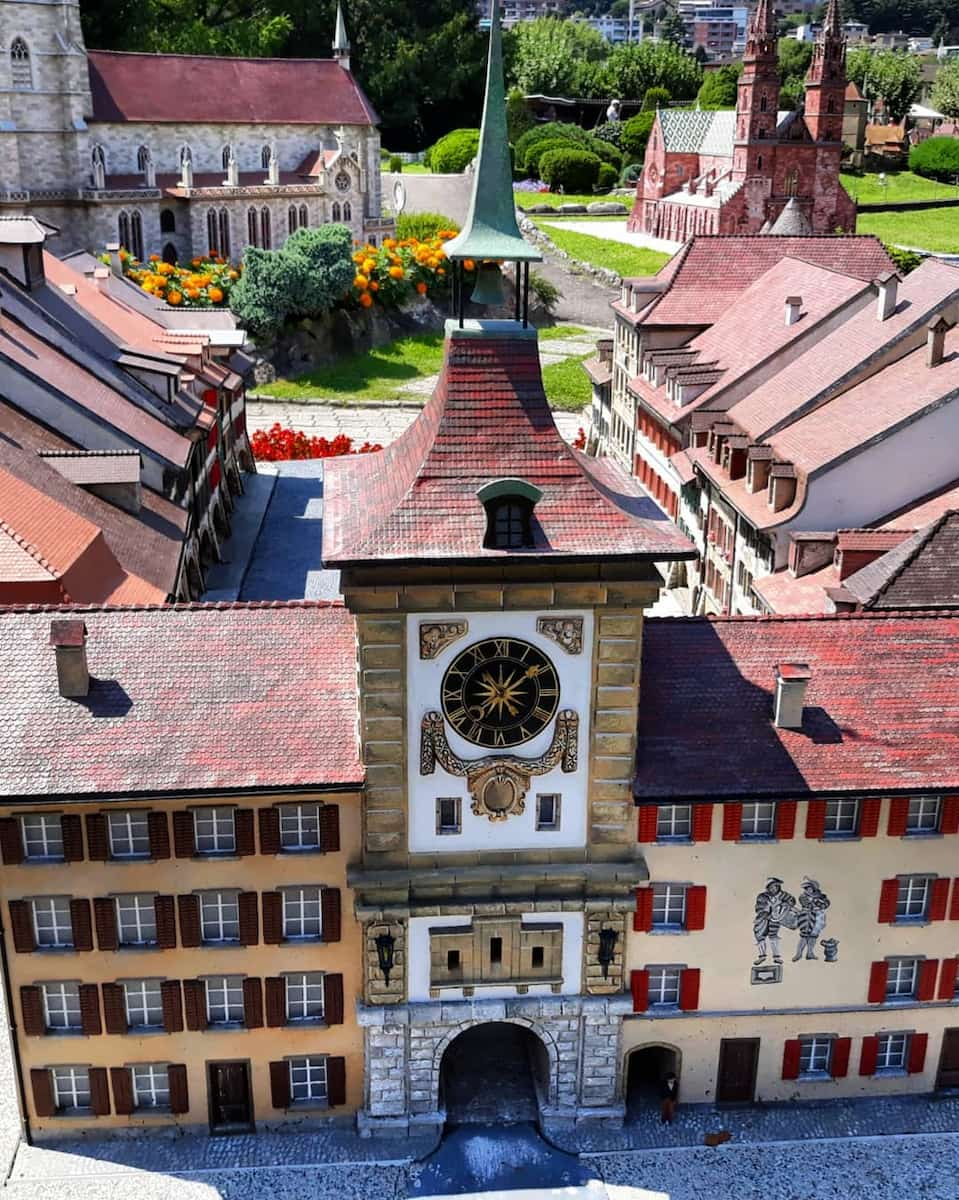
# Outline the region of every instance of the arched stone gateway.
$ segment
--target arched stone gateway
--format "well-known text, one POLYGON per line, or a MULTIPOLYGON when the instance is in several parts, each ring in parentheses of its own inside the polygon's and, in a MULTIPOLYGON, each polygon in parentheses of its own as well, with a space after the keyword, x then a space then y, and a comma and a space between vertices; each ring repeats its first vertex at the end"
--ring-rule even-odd
POLYGON ((625 1096, 627 1111, 634 1116, 642 1109, 658 1104, 661 1098, 661 1085, 667 1076, 674 1075, 681 1082, 681 1051, 673 1045, 660 1042, 652 1042, 633 1048, 627 1055, 624 1070, 625 1096))
POLYGON ((538 1121, 541 1110, 555 1102, 558 1056, 552 1038, 531 1021, 517 1018, 499 1022, 468 1022, 457 1032, 451 1033, 438 1047, 438 1110, 445 1114, 447 1124, 477 1123, 486 1124, 508 1124, 527 1121, 538 1121))

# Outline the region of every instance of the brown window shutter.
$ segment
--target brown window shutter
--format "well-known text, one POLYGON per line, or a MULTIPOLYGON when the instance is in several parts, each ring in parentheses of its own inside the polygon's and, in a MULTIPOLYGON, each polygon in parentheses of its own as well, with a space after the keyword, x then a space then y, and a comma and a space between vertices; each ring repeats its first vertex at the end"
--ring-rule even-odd
POLYGON ((154 899, 154 904, 158 947, 162 949, 176 949, 177 943, 175 900, 172 895, 156 895, 154 899))
POLYGON ((9 904, 10 923, 15 951, 19 953, 32 953, 36 948, 32 918, 29 902, 22 900, 11 900, 9 904))
POLYGON ((236 853, 241 856, 255 855, 256 851, 254 827, 255 823, 254 812, 250 809, 234 809, 234 829, 236 853))
POLYGON ((110 1069, 114 1106, 115 1112, 119 1115, 129 1115, 133 1113, 135 1108, 131 1069, 124 1067, 115 1067, 110 1069))
POLYGON ((82 825, 80 816, 76 814, 67 814, 61 817, 61 832, 64 861, 69 862, 83 861, 84 851, 82 825))
POLYGON ((283 908, 281 892, 276 891, 263 892, 261 899, 262 909, 263 941, 268 944, 280 944, 283 940, 283 908))
POLYGON ((258 945, 259 936, 258 894, 254 892, 241 892, 238 898, 239 930, 239 938, 242 945, 247 946, 258 945))
POLYGON ((89 858, 94 861, 107 861, 109 857, 109 843, 107 831, 107 820, 105 814, 94 813, 86 815, 86 822, 87 842, 89 858))
POLYGON ((338 942, 341 938, 341 905, 340 890, 336 888, 323 888, 321 894, 322 930, 322 938, 324 942, 338 942))
POLYGON ((286 987, 285 980, 281 977, 269 977, 265 981, 266 1004, 266 1023, 268 1027, 275 1028, 282 1027, 287 1023, 286 1012, 286 987))
POLYGON ((287 1062, 283 1060, 270 1062, 269 1067, 271 1090, 271 1099, 274 1109, 287 1109, 290 1104, 290 1086, 289 1067, 287 1062))
POLYGON ((30 1071, 31 1084, 33 1095, 34 1109, 37 1117, 43 1118, 55 1116, 56 1106, 51 1073, 46 1069, 34 1069, 30 1071))
POLYGON ((102 988, 105 1026, 107 1034, 126 1034, 128 1030, 124 991, 122 985, 115 983, 103 983, 102 988))
POLYGON ((264 1022, 263 999, 263 992, 260 978, 250 977, 243 980, 244 1025, 251 1029, 263 1027, 264 1022))
POLYGON ((183 993, 186 1028, 191 1031, 201 1031, 207 1029, 206 989, 202 980, 184 980, 183 985, 183 993))
POLYGON ((900 837, 905 836, 908 822, 909 802, 909 797, 893 797, 890 802, 887 830, 888 837, 900 837))
POLYGON ((99 989, 96 984, 80 984, 78 988, 82 1031, 86 1036, 99 1036, 103 1031, 101 1019, 99 989))
POLYGON ((182 995, 179 980, 164 980, 160 986, 164 1030, 169 1033, 181 1032, 184 1027, 182 995))
POLYGON ((346 1099, 345 1058, 332 1056, 327 1058, 326 1064, 327 1070, 327 1084, 328 1102, 331 1107, 345 1105, 346 1099))
POLYGON ((90 951, 94 950, 93 931, 93 925, 90 901, 86 899, 76 899, 70 901, 70 910, 74 950, 80 951, 90 951))
POLYGON ((196 851, 195 844, 195 832, 194 821, 192 812, 185 810, 173 812, 174 847, 176 858, 189 858, 194 856, 196 851))
POLYGON ((344 1019, 344 991, 342 974, 336 973, 324 974, 324 1020, 329 1025, 342 1024, 344 1019))
POLYGON ((177 903, 179 914, 181 944, 185 948, 195 948, 201 946, 202 936, 199 897, 191 894, 177 896, 177 903))
POLYGON ((281 852, 279 810, 275 807, 266 807, 258 810, 259 833, 261 854, 268 855, 274 855, 281 852))
POLYGON ((7 817, 0 819, 0 856, 4 865, 17 865, 23 861, 23 846, 19 821, 14 818, 7 817))
POLYGON ((111 1102, 108 1072, 106 1068, 90 1068, 88 1073, 91 1099, 91 1110, 95 1116, 105 1116, 111 1114, 111 1102))
POLYGON ((98 946, 101 951, 117 951, 119 943, 115 901, 110 897, 96 897, 94 901, 94 912, 98 946))
POLYGON ((165 860, 171 857, 169 826, 166 812, 155 811, 148 814, 148 831, 151 857, 155 860, 165 860))
POLYGON ((168 1069, 168 1078, 170 1109, 175 1116, 189 1112, 189 1100, 187 1070, 186 1066, 182 1064, 169 1064, 168 1069))
POLYGON ((336 852, 340 850, 340 839, 339 806, 335 804, 327 804, 320 807, 319 812, 319 827, 320 849, 325 852, 336 852))
POLYGON ((46 1032, 46 1027, 40 986, 30 985, 20 987, 20 999, 22 1019, 22 1031, 27 1036, 43 1036, 46 1032))

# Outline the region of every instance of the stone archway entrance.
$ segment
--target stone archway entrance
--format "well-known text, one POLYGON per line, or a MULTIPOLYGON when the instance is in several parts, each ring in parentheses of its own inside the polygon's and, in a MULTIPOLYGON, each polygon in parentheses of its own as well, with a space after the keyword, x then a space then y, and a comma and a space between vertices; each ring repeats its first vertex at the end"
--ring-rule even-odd
POLYGON ((454 1038, 443 1053, 440 1069, 440 1109, 445 1110, 447 1125, 476 1124, 512 1124, 538 1121, 541 1107, 548 1103, 550 1067, 549 1058, 543 1042, 528 1028, 508 1022, 488 1022, 471 1027, 454 1038))
POLYGON ((679 1052, 673 1047, 661 1044, 656 1044, 637 1048, 630 1053, 627 1063, 625 1093, 628 1118, 635 1118, 645 1108, 659 1105, 661 1099, 660 1088, 666 1077, 672 1074, 681 1079, 680 1071, 681 1065, 679 1052))

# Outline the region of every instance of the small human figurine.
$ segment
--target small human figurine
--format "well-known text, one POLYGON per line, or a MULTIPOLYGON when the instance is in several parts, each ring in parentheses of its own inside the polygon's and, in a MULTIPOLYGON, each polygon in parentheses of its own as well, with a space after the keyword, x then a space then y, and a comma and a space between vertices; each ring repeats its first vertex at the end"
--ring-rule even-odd
POLYGON ((671 1124, 674 1118, 676 1106, 678 1099, 678 1078, 673 1074, 668 1074, 661 1084, 661 1124, 671 1124))
POLYGON ((606 113, 606 118, 607 122, 618 122, 620 118, 621 101, 618 99, 612 99, 606 113))

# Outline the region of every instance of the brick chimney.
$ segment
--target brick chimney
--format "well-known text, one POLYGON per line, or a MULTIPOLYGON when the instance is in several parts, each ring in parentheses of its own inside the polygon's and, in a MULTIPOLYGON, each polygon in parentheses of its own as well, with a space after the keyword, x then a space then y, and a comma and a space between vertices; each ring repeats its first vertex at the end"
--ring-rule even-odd
POLYGON ((939 366, 943 361, 945 349, 945 337, 951 326, 944 316, 939 316, 931 321, 927 327, 927 344, 926 365, 931 368, 939 366))
POLYGON ((802 302, 802 297, 798 296, 788 296, 785 301, 785 326, 791 326, 798 323, 801 314, 802 302))
POLYGON ((774 703, 774 723, 778 728, 789 729, 802 729, 806 691, 811 674, 809 666, 804 663, 781 663, 776 666, 776 685, 774 703))
POLYGON ((50 643, 55 649, 59 694, 68 698, 86 697, 89 691, 90 677, 87 660, 86 649, 87 630, 83 621, 78 619, 55 619, 51 622, 50 643))
POLYGON ((889 318, 896 310, 898 299, 898 287, 901 277, 894 271, 889 271, 880 276, 874 281, 878 290, 877 313, 877 319, 881 322, 889 318))

